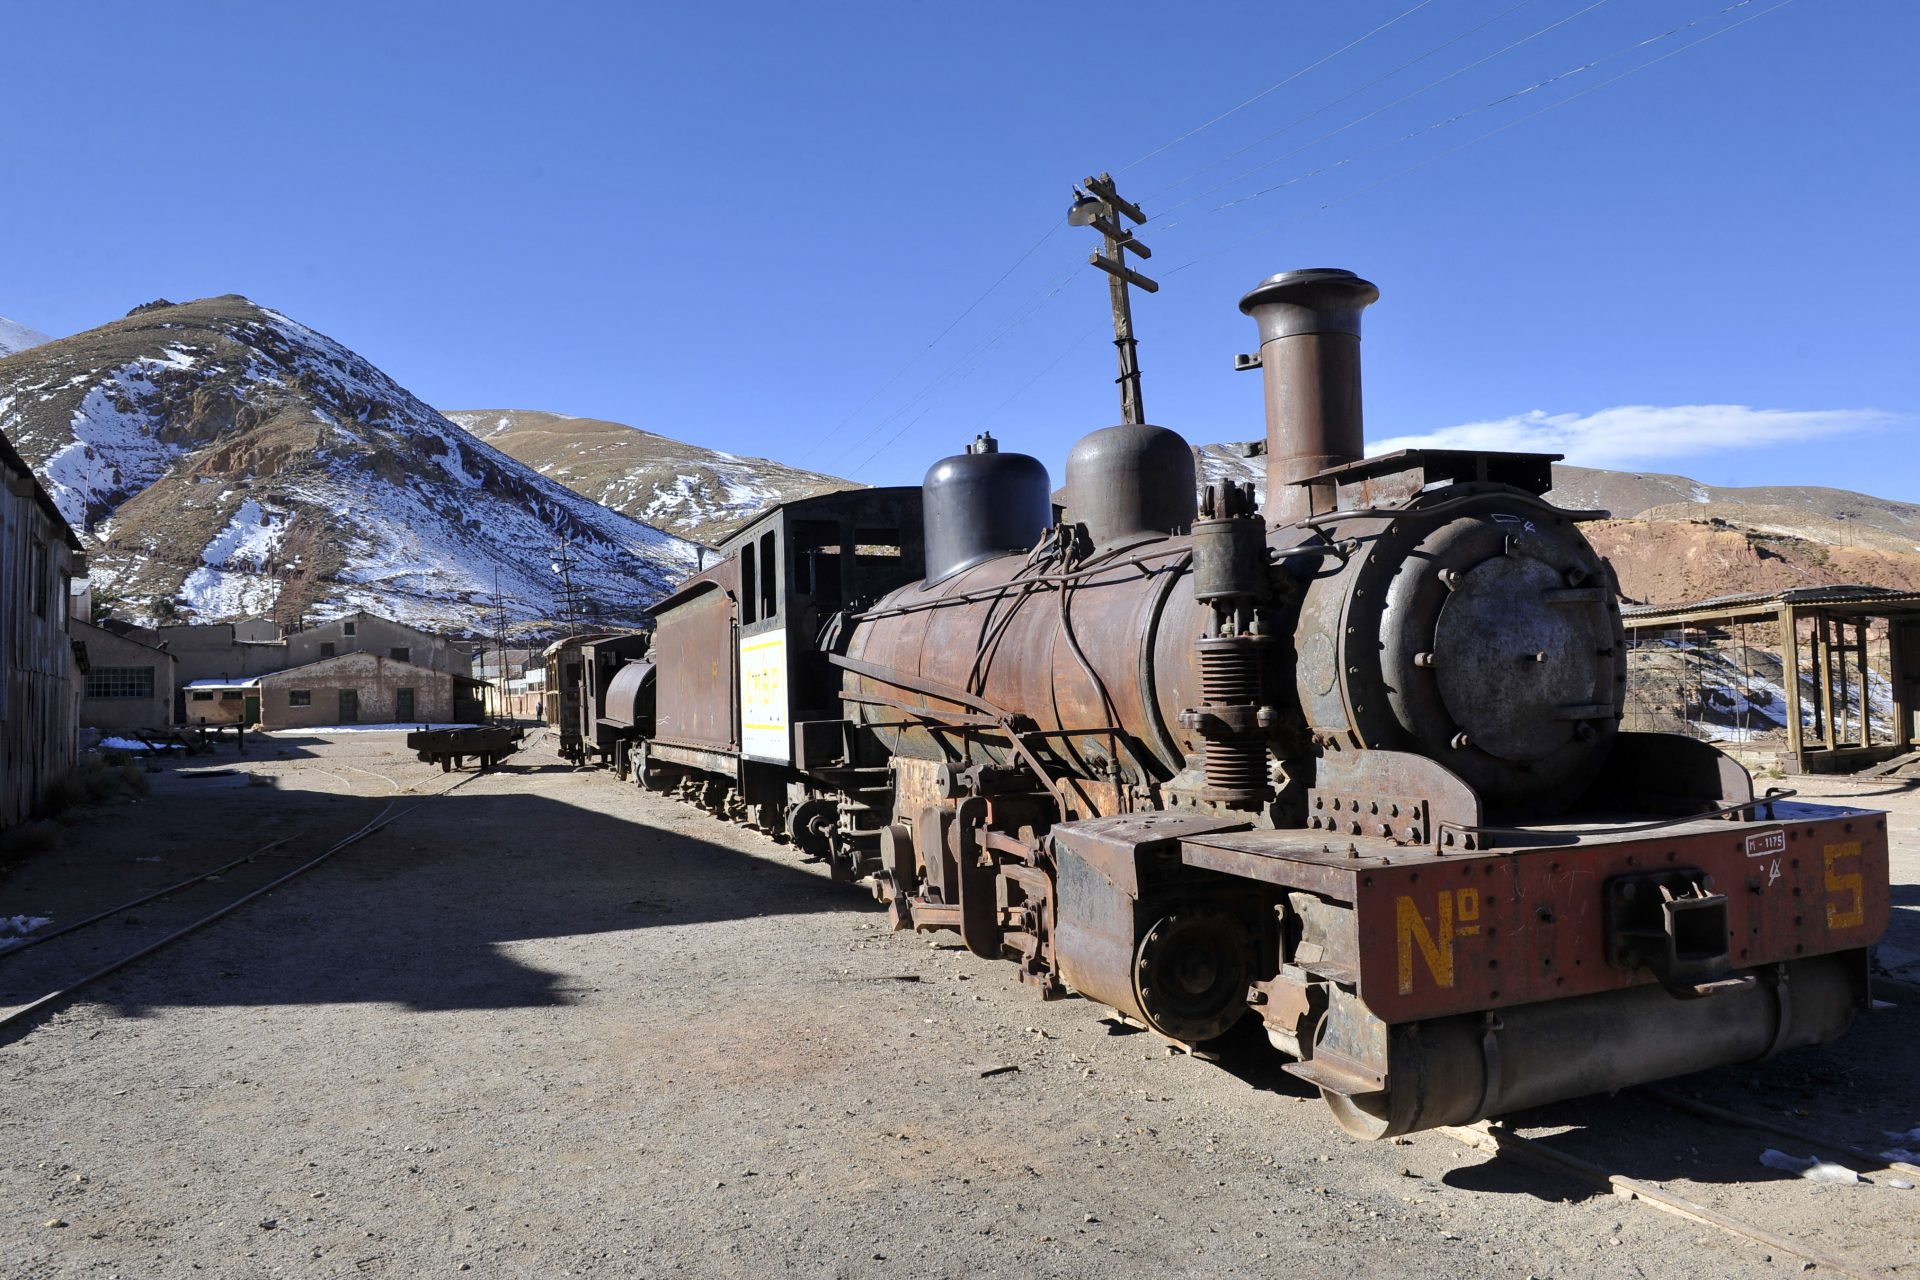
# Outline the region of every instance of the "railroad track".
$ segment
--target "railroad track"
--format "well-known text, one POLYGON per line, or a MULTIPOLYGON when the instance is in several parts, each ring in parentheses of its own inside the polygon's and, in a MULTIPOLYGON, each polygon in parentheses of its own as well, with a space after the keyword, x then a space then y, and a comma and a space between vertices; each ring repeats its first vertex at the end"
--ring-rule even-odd
MULTIPOLYGON (((1624 1200, 1713 1229, 1801 1261, 1804 1265, 1857 1280, 1886 1280, 1887 1263, 1857 1259, 1783 1229, 1764 1205, 1734 1211, 1675 1191, 1659 1182, 1618 1172, 1603 1159, 1584 1158, 1540 1138, 1526 1136, 1510 1123, 1497 1119, 1466 1126, 1440 1128, 1437 1133, 1476 1150, 1575 1181, 1624 1200)), ((1866 1181, 1920 1187, 1920 1166, 1887 1158, 1874 1151, 1809 1128, 1708 1103, 1659 1086, 1641 1086, 1628 1095, 1635 1101, 1701 1122, 1724 1137, 1767 1135, 1849 1170, 1866 1181)), ((1898 1246, 1897 1241, 1878 1240, 1878 1244, 1898 1246)), ((1798 1185, 1791 1179, 1781 1185, 1798 1185)))
POLYGON ((168 929, 163 935, 73 979, 63 979, 50 990, 0 1014, 0 1043, 8 1042, 31 1030, 32 1020, 63 1005, 90 986, 141 961, 224 918, 303 875, 439 797, 455 791, 481 775, 464 774, 442 788, 413 797, 394 797, 371 820, 307 858, 286 849, 302 840, 304 833, 277 839, 221 865, 78 920, 27 937, 0 953, 0 990, 22 952, 63 938, 74 939, 117 920, 137 924, 134 912, 151 904, 177 899, 215 885, 224 885, 233 873, 255 864, 294 861, 294 866, 168 929))

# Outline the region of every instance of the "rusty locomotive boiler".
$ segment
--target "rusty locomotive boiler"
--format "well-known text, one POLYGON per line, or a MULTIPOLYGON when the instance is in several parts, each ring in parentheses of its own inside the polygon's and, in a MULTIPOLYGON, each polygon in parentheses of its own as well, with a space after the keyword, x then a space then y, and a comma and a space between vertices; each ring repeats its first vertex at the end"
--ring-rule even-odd
POLYGON ((953 930, 976 955, 1010 961, 1044 998, 1076 992, 1178 1044, 1200 1046, 1253 1018, 1351 1133, 1380 1138, 1833 1040, 1867 1001, 1869 950, 1888 920, 1888 843, 1883 814, 1755 796, 1748 773, 1704 742, 1621 730, 1626 659, 1612 573, 1579 530, 1600 513, 1560 510, 1546 500, 1553 456, 1436 449, 1362 457, 1360 318, 1378 290, 1345 270, 1274 275, 1240 302, 1259 330, 1267 420, 1267 512, 1246 484, 1196 485, 1193 452, 1173 431, 1135 423, 1094 432, 1071 451, 1059 519, 1043 467, 988 440, 934 465, 922 487, 829 494, 777 507, 726 542, 723 559, 659 605, 629 757, 634 778, 791 841, 845 879, 869 879, 897 929, 953 930))

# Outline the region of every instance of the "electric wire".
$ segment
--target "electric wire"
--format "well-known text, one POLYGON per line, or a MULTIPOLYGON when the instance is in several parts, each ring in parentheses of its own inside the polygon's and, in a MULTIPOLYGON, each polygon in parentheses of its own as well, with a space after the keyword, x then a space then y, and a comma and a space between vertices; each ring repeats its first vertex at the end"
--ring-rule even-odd
POLYGON ((1357 38, 1192 129, 1121 167, 1117 172, 1123 173, 1190 139, 1349 51, 1429 5, 1433 0, 1419 0, 1419 2, 1357 38))
MULTIPOLYGON (((1278 229, 1303 222, 1419 169, 1447 158, 1499 134, 1598 91, 1787 6, 1794 0, 1778 0, 1772 5, 1603 80, 1489 130, 1455 146, 1416 161, 1276 225, 1211 248, 1157 274, 1164 280, 1226 251, 1254 240, 1270 237, 1278 229)), ((1510 101, 1584 70, 1697 27, 1703 23, 1754 4, 1758 0, 1736 0, 1713 13, 1646 39, 1586 64, 1508 94, 1491 103, 1402 136, 1396 142, 1416 137, 1479 113, 1487 107, 1510 101)), ((1390 143, 1319 168, 1290 181, 1207 211, 1215 213, 1347 164, 1394 144, 1390 143)), ((1038 381, 1035 377, 993 412, 998 413, 1038 381)), ((1170 229, 1178 223, 1168 223, 1162 230, 1170 229)))
POLYGON ((1066 222, 1064 217, 1051 224, 1047 231, 1022 254, 933 338, 920 348, 865 400, 832 428, 816 436, 795 462, 804 462, 824 442, 842 430, 949 334, 1052 237, 1066 222))
MULTIPOLYGON (((1410 132, 1337 162, 1223 203, 1207 212, 1218 212, 1246 203, 1334 168, 1341 167, 1363 157, 1452 125, 1591 70, 1613 60, 1633 53, 1754 3, 1759 0, 1735 0, 1713 13, 1666 30, 1519 88, 1487 102, 1410 132)), ((1555 106, 1571 101, 1694 46, 1704 41, 1695 41, 1606 81, 1561 100, 1555 106)), ((1714 35, 1723 34, 1772 9, 1725 27, 1714 35)), ((1543 112, 1535 112, 1509 123, 1508 127, 1543 112)))
MULTIPOLYGON (((1313 139, 1211 187, 1189 196, 1162 210, 1151 221, 1162 219, 1184 207, 1228 188, 1251 176, 1365 123, 1543 36, 1607 4, 1611 0, 1594 0, 1581 8, 1508 44, 1412 90, 1385 104, 1321 134, 1313 139)), ((1286 131, 1282 129, 1224 158, 1231 159, 1286 131)), ((1161 223, 1162 231, 1180 223, 1161 223)))
MULTIPOLYGON (((796 459, 795 465, 803 464, 815 455, 818 449, 845 429, 847 425, 864 412, 929 352, 943 340, 1022 265, 1030 258, 1066 223, 1064 218, 1052 224, 1044 235, 1038 240, 934 337, 918 350, 858 406, 833 427, 817 435, 796 459)), ((1355 48, 1430 5, 1434 0, 1418 0, 1418 2, 1344 45, 1246 99, 1237 105, 1127 164, 1119 172, 1124 172, 1175 147, 1205 131, 1218 123, 1355 48)), ((863 437, 822 464, 830 465, 862 446, 929 389, 923 390, 863 437)), ((890 444, 904 432, 904 426, 889 437, 886 443, 890 444)), ((862 468, 885 448, 884 443, 882 448, 861 463, 862 468)), ((1521 0, 1512 8, 1517 8, 1532 0, 1521 0)), ((1051 298, 1059 289, 1054 289, 1043 301, 1051 298)), ((1327 106, 1337 105, 1344 97, 1327 106)))
MULTIPOLYGON (((1305 212, 1277 226, 1293 225, 1350 201, 1408 173, 1447 158, 1510 129, 1558 109, 1711 40, 1716 39, 1791 4, 1794 0, 1778 0, 1772 5, 1588 87, 1508 121, 1455 146, 1416 161, 1305 212)), ((1217 246, 1162 273, 1169 277, 1221 252, 1270 235, 1279 227, 1268 227, 1239 239, 1217 246)), ((1716 13, 1640 42, 1631 48, 1642 48, 1719 16, 1750 5, 1758 0, 1737 0, 1716 13)), ((1532 90, 1537 85, 1497 100, 1503 103, 1532 90)), ((1480 108, 1451 119, 1461 119, 1478 112, 1480 108)), ((1225 208, 1255 197, 1249 197, 1220 207, 1225 208)), ((1597 61, 1605 61, 1619 55, 1614 54, 1597 61)), ((1551 79, 1565 79, 1564 74, 1551 79)), ((1427 132, 1438 125, 1417 132, 1427 132)))
POLYGON ((1411 68, 1534 2, 1536 0, 1518 0, 1514 4, 1478 24, 1345 94, 1328 102, 1251 142, 1148 194, 1144 203, 1183 186, 1194 179, 1286 133, 1308 121, 1411 68))

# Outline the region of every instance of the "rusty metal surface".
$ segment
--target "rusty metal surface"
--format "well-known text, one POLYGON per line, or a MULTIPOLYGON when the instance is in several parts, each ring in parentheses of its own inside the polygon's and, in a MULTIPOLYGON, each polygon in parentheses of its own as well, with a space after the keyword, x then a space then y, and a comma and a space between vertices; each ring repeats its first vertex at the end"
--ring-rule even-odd
MULTIPOLYGON (((1200 634, 1199 605, 1179 584, 1186 574, 1185 539, 1156 539, 1085 561, 1086 574, 1063 581, 1034 581, 1024 557, 1010 556, 989 561, 931 586, 915 584, 887 596, 857 625, 847 650, 851 658, 967 691, 997 708, 1028 718, 1051 769, 1093 785, 1073 788, 1091 799, 1097 788, 1118 796, 1110 774, 1114 764, 1132 785, 1169 777, 1182 767, 1190 735, 1176 727, 1179 710, 1198 701, 1193 639, 1200 634)), ((874 728, 890 752, 917 758, 1007 764, 1017 755, 1001 738, 922 724, 901 725, 884 704, 853 704, 849 712, 874 728)), ((898 696, 879 682, 862 677, 848 680, 848 692, 865 696, 898 696)), ((929 703, 958 713, 975 709, 932 697, 929 703)))
POLYGON ((1646 834, 1597 834, 1576 824, 1541 829, 1527 848, 1443 855, 1378 839, 1324 840, 1293 831, 1194 837, 1181 845, 1188 864, 1312 891, 1354 906, 1361 996, 1379 1017, 1392 1023, 1607 991, 1652 982, 1650 973, 1610 965, 1604 938, 1604 886, 1612 876, 1671 867, 1698 868, 1728 897, 1731 962, 1737 970, 1871 945, 1884 932, 1890 910, 1885 816, 1870 811, 1779 803, 1776 820, 1749 822, 1701 820, 1646 834))
POLYGON ((705 571, 655 610, 654 659, 672 677, 661 682, 656 699, 656 741, 703 749, 738 753, 736 612, 732 596, 738 592, 738 561, 730 559, 705 571))
POLYGON ((1377 287, 1342 269, 1290 271, 1266 279, 1240 301, 1240 309, 1259 324, 1267 422, 1267 484, 1269 524, 1287 525, 1315 510, 1304 480, 1328 468, 1359 459, 1364 453, 1360 366, 1361 312, 1380 296, 1377 287))

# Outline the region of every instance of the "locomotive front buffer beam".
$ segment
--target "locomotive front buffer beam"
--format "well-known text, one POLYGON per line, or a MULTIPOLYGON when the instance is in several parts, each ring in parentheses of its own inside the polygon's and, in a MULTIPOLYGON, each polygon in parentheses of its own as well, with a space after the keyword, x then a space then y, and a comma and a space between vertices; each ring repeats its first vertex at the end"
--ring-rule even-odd
POLYGON ((1868 952, 1888 923, 1888 848, 1884 814, 1777 801, 1728 817, 1689 818, 1649 831, 1570 823, 1503 832, 1499 849, 1441 853, 1376 837, 1253 828, 1214 817, 1157 812, 1060 824, 1051 833, 1059 880, 1055 953, 1066 985, 1173 1040, 1199 1044, 1248 1014, 1259 1017, 1293 1073, 1317 1087, 1345 1130, 1372 1139, 1477 1119, 1835 1040, 1868 1002, 1868 952))

